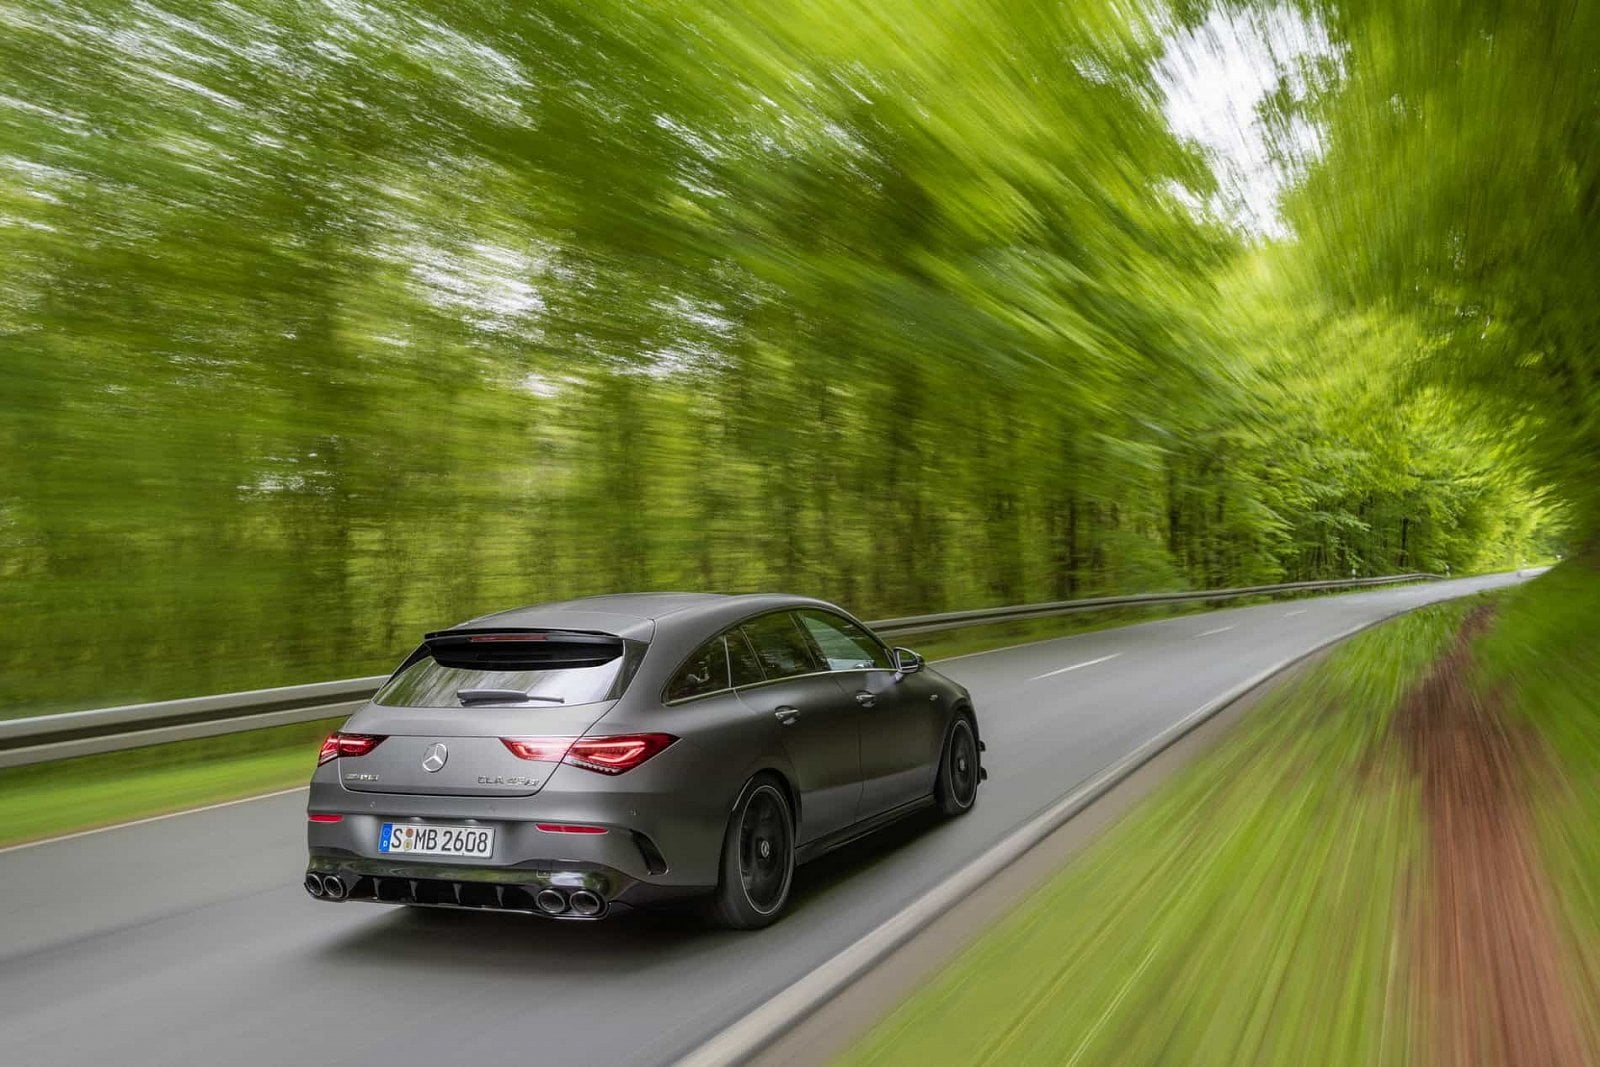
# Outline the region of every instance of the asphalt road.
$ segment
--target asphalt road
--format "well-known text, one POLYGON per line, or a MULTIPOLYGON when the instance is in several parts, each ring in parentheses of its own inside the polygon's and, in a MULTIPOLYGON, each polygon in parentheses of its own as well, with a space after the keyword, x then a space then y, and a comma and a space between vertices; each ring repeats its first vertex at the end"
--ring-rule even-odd
POLYGON ((527 917, 320 904, 302 890, 304 795, 299 792, 0 853, 0 1061, 10 1065, 341 1064, 662 1064, 687 1051, 857 939, 1079 783, 1189 712, 1253 675, 1354 626, 1426 603, 1515 582, 1514 576, 1496 576, 1246 607, 1109 630, 946 661, 939 668, 972 688, 987 743, 990 778, 973 813, 947 824, 922 817, 800 870, 792 914, 759 934, 718 932, 677 914, 628 916, 600 924, 555 923, 527 917))

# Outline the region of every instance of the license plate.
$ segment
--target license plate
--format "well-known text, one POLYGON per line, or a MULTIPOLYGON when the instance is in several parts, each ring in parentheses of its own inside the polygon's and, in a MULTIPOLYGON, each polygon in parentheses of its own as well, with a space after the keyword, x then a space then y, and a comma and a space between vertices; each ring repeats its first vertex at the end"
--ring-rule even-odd
POLYGON ((495 829, 475 826, 408 823, 384 823, 381 827, 378 845, 380 853, 389 854, 401 853, 410 854, 475 857, 489 857, 493 851, 495 829))

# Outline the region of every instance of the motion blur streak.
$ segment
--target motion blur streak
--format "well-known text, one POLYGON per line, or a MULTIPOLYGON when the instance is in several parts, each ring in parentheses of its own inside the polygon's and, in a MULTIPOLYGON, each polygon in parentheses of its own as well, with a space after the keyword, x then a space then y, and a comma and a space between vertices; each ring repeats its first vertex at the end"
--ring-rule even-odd
MULTIPOLYGON (((2 0, 0 46, 0 716, 26 715, 369 675, 397 661, 421 633, 513 605, 607 591, 777 589, 834 600, 867 618, 1115 593, 1422 571, 1460 575, 1562 561, 1462 632, 1467 604, 1414 618, 1345 658, 1320 699, 1276 720, 1283 745, 1231 748, 1220 786, 1146 811, 1149 849, 1103 850, 1089 872, 1113 918, 1089 928, 1074 887, 1023 955, 964 985, 976 1008, 909 1007, 857 1055, 891 1059, 916 1041, 962 1062, 1319 1063, 1575 1062, 1600 1048, 1597 683, 1600 617, 1600 4, 1589 0, 571 0, 2 0), (1103 997, 1084 1015, 1057 1009, 1060 991, 1103 997)), ((242 803, 9 852, 0 858, 0 1048, 9 1062, 501 1062, 508 1056, 644 1064, 693 1046, 888 919, 991 842, 1219 692, 1354 623, 1511 581, 1469 579, 1108 631, 958 662, 986 718, 992 781, 972 818, 823 866, 758 945, 666 923, 595 934, 445 923, 311 902, 299 886, 300 797, 242 803)), ((148 774, 139 753, 99 756, 81 782, 47 764, 0 774, 0 815, 157 809, 181 781, 191 803, 282 784, 283 748, 148 774)))
MULTIPOLYGON (((1124 3, 719 2, 180 4, 110 0, 10 0, 0 12, 0 535, 5 542, 0 707, 16 715, 362 674, 389 664, 417 632, 510 604, 625 588, 787 588, 839 600, 867 617, 1123 591, 1512 564, 1560 534, 1516 467, 1474 440, 1438 393, 1404 391, 1413 351, 1441 351, 1414 315, 1348 307, 1347 266, 1397 278, 1386 256, 1429 247, 1427 307, 1448 289, 1452 223, 1422 200, 1472 147, 1464 141, 1440 170, 1414 168, 1409 109, 1360 134, 1393 74, 1422 89, 1427 68, 1371 72, 1354 64, 1363 27, 1423 41, 1380 3, 1255 17, 1124 3), (1272 215, 1278 156, 1315 175, 1286 195, 1316 242, 1291 246, 1272 215), (1362 79, 1350 105, 1337 90, 1344 70, 1362 79), (1313 249, 1326 254, 1322 275, 1296 269, 1313 249)), ((1501 236, 1468 257, 1550 266, 1570 294, 1587 293, 1593 243, 1538 201, 1474 208, 1501 236), (1497 256, 1528 211, 1538 259, 1497 256)), ((1540 353, 1498 396, 1526 411, 1522 382, 1578 381, 1554 350, 1476 297, 1473 327, 1497 353, 1540 353)), ((1539 129, 1504 107, 1480 127, 1471 94, 1504 85, 1459 77, 1461 137, 1539 129)), ((1590 338, 1581 301, 1541 323, 1590 338)), ((1524 178, 1551 157, 1524 144, 1509 156, 1524 178)), ((1530 88, 1531 118, 1555 102, 1530 88)))
POLYGON ((211 1062, 220 1056, 240 1067, 302 1061, 405 1064, 491 1060, 503 1055, 509 1034, 536 1034, 539 1060, 641 1067, 669 1063, 862 937, 1076 786, 1217 696, 1267 668, 1357 626, 1405 609, 1507 585, 1509 574, 1305 600, 1308 615, 1286 622, 1271 604, 1226 612, 1234 630, 1200 642, 1189 636, 1216 617, 1184 617, 1004 650, 939 666, 972 691, 975 706, 998 709, 984 727, 991 775, 972 814, 942 825, 921 821, 798 870, 793 913, 759 934, 712 932, 694 918, 642 914, 582 928, 517 916, 430 914, 313 902, 299 885, 304 856, 304 793, 26 849, 0 858, 6 905, 0 912, 0 1035, 8 1063, 134 1067, 211 1062), (1117 659, 1047 682, 1028 682, 1035 675, 1116 652, 1117 659))

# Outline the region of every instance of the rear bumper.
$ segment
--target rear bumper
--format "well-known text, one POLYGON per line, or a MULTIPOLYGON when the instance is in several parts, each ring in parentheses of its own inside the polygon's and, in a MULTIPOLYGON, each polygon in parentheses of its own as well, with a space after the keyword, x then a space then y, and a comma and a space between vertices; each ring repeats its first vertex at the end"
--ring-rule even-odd
MULTIPOLYGON (((324 767, 312 779, 308 808, 311 814, 339 817, 333 822, 307 822, 307 890, 313 890, 316 878, 337 877, 342 891, 334 899, 552 914, 535 903, 542 890, 592 893, 604 904, 601 913, 710 891, 715 887, 714 863, 722 834, 709 832, 713 820, 690 805, 663 803, 659 797, 620 792, 614 779, 597 783, 609 789, 568 792, 558 779, 537 796, 502 798, 369 793, 348 790, 324 767), (490 856, 467 858, 385 853, 378 850, 383 825, 412 822, 491 827, 495 836, 490 856), (540 829, 540 824, 592 826, 603 833, 566 833, 540 829)), ((557 913, 554 918, 591 918, 600 916, 557 913)), ((575 784, 591 784, 574 771, 575 784)))
POLYGON ((314 857, 329 857, 391 865, 399 862, 417 868, 460 866, 484 870, 566 871, 599 868, 614 871, 617 878, 628 881, 672 881, 661 845, 642 832, 614 822, 545 815, 532 818, 480 805, 441 802, 435 797, 417 813, 406 810, 409 805, 395 803, 378 812, 342 811, 318 807, 312 810, 341 816, 339 823, 307 823, 308 852, 314 857), (383 825, 415 822, 490 827, 495 835, 492 856, 471 859, 382 853, 378 847, 383 825), (603 833, 559 833, 539 829, 540 822, 562 824, 571 822, 603 829, 603 833))
POLYGON ((307 862, 307 888, 313 897, 330 902, 369 902, 480 910, 510 911, 568 920, 600 919, 617 911, 693 895, 711 888, 652 885, 602 865, 560 862, 514 867, 480 867, 448 863, 381 860, 314 851, 307 862), (574 894, 589 893, 600 907, 594 914, 581 914, 570 906, 574 894), (552 890, 561 897, 559 908, 540 903, 540 894, 552 890), (338 879, 338 894, 321 891, 325 879, 338 879))
POLYGON ((307 822, 307 845, 311 858, 406 864, 427 870, 461 865, 490 874, 475 880, 493 881, 493 872, 505 870, 536 872, 602 872, 619 894, 634 883, 695 890, 715 885, 729 804, 716 788, 684 789, 682 781, 706 781, 705 770, 689 759, 698 755, 694 747, 681 743, 627 775, 607 776, 569 767, 557 768, 537 795, 497 797, 366 792, 346 789, 338 776, 340 759, 318 768, 311 781, 307 809, 312 816, 338 816, 335 822, 307 822), (378 850, 381 828, 385 822, 467 825, 494 829, 492 854, 469 859, 389 854, 378 850), (540 824, 601 828, 605 833, 563 833, 539 829, 540 824))

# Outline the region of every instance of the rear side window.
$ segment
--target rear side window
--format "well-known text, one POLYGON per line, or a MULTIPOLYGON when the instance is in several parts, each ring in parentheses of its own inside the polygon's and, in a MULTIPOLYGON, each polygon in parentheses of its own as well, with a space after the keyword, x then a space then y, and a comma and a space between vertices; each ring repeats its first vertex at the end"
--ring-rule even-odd
POLYGON ((677 702, 763 681, 765 676, 754 652, 742 631, 736 628, 717 636, 694 652, 668 684, 665 695, 666 702, 677 702))
POLYGON ((725 637, 719 635, 695 651, 688 659, 669 683, 666 692, 666 701, 679 701, 730 689, 728 654, 725 637))
POLYGON ((818 610, 807 610, 799 613, 801 620, 825 658, 830 670, 847 670, 867 668, 893 669, 885 647, 860 626, 838 615, 818 610))
POLYGON ((763 616, 743 624, 741 628, 749 640, 765 677, 769 680, 816 672, 824 668, 815 655, 810 640, 793 613, 781 612, 763 616))
POLYGON ((765 676, 754 651, 747 638, 741 630, 735 629, 726 633, 732 684, 737 687, 761 682, 765 676))
POLYGON ((638 663, 644 646, 637 642, 586 635, 575 637, 557 634, 477 634, 450 632, 431 635, 406 665, 373 698, 381 706, 446 708, 481 706, 522 706, 530 708, 599 702, 620 696, 638 663))

